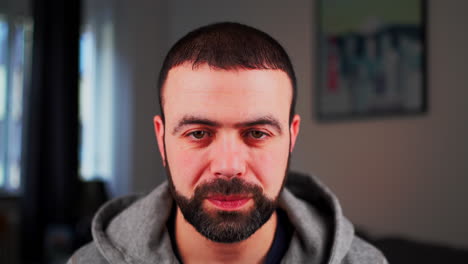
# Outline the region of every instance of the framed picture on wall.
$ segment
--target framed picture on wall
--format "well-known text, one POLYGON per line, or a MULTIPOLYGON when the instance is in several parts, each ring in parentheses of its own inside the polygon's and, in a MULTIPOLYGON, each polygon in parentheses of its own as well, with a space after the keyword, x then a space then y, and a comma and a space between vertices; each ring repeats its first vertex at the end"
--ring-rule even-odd
POLYGON ((427 112, 426 59, 427 55, 426 42, 426 3, 422 0, 318 0, 317 5, 318 28, 317 32, 318 48, 317 53, 318 65, 315 99, 315 108, 318 121, 328 121, 350 119, 377 118, 389 116, 410 115, 419 114, 427 112))

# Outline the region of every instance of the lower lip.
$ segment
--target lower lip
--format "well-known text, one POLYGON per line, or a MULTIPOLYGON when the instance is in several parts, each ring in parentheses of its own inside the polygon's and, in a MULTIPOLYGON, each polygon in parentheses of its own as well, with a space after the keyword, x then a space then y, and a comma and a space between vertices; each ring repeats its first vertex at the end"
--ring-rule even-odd
POLYGON ((209 201, 217 207, 223 210, 230 211, 237 210, 239 209, 247 203, 250 199, 251 198, 244 198, 240 199, 208 199, 208 201, 209 201))

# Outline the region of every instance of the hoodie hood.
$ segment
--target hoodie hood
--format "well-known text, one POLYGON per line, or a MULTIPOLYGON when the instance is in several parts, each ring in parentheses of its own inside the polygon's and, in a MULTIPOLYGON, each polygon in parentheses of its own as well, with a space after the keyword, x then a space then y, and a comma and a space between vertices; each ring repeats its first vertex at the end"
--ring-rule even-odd
POLYGON ((341 207, 337 198, 330 190, 315 177, 298 173, 290 173, 286 183, 286 187, 281 195, 279 207, 287 211, 289 220, 296 230, 285 258, 291 261, 291 263, 307 263, 316 256, 322 254, 318 263, 331 263, 329 264, 341 263, 344 258, 349 251, 354 238, 354 229, 351 223, 343 216, 341 207), (319 249, 322 252, 314 252, 319 249))
MULTIPOLYGON (((159 186, 146 196, 129 196, 112 200, 105 204, 97 213, 93 220, 92 229, 94 244, 101 256, 105 258, 108 263, 179 263, 173 251, 170 237, 166 223, 170 216, 174 203, 169 190, 168 183, 166 182, 159 186)), ((342 215, 341 208, 337 199, 328 188, 319 182, 316 178, 305 175, 293 173, 289 175, 286 185, 279 197, 279 207, 285 211, 294 230, 289 247, 283 258, 282 263, 325 263, 333 264, 344 263, 354 263, 347 260, 350 250, 359 250, 363 247, 352 245, 355 240, 353 225, 342 215)), ((357 262, 355 263, 387 263, 386 262, 357 262)), ((377 252, 374 248, 371 256, 377 252)))
POLYGON ((171 242, 166 223, 170 216, 173 203, 167 182, 164 182, 149 194, 145 196, 128 196, 112 200, 105 204, 97 213, 93 220, 92 227, 92 236, 97 248, 105 259, 110 263, 179 263, 173 252, 171 242))

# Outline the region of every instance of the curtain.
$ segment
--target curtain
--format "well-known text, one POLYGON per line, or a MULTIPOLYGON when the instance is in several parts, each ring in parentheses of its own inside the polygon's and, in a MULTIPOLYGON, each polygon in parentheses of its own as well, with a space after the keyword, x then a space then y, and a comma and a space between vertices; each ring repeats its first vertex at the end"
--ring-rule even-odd
POLYGON ((34 25, 31 79, 31 85, 26 93, 25 128, 23 137, 22 214, 22 239, 21 252, 23 263, 46 263, 46 257, 50 257, 51 252, 47 252, 48 244, 47 236, 55 232, 62 232, 66 239, 67 231, 72 231, 76 218, 77 198, 79 194, 78 161, 79 115, 78 107, 79 67, 80 0, 34 0, 33 5, 33 21, 34 25))

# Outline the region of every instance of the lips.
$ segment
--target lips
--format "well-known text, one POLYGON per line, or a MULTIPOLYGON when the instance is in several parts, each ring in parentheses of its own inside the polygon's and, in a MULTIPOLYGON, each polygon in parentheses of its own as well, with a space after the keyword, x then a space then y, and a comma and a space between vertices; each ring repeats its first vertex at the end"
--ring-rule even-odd
POLYGON ((220 196, 211 196, 207 198, 208 201, 220 209, 228 211, 238 210, 239 209, 247 203, 252 198, 245 196, 231 195, 227 196, 223 196, 219 195, 220 196))

